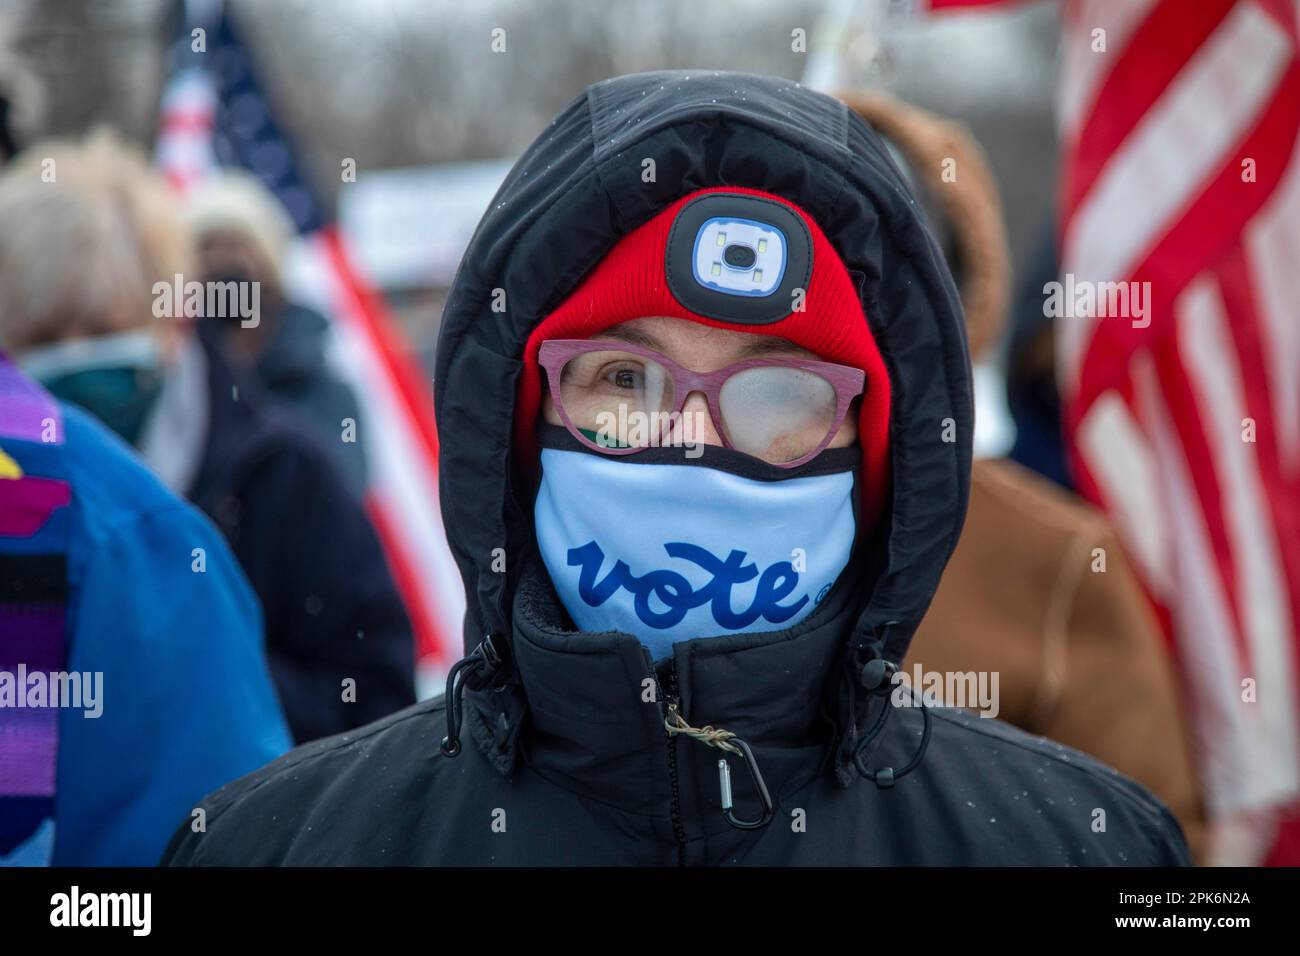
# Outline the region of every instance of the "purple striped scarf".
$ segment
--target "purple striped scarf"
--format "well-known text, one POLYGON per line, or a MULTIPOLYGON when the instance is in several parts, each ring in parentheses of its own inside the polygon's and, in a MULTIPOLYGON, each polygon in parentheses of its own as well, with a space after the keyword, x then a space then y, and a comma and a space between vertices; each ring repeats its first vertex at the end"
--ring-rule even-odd
POLYGON ((57 475, 27 473, 21 465, 30 446, 62 443, 63 423, 57 404, 0 353, 0 549, 0 864, 48 865, 53 853, 59 708, 53 706, 18 707, 19 697, 26 699, 27 686, 19 686, 19 671, 55 673, 65 669, 66 576, 66 537, 48 533, 35 541, 54 511, 70 502, 70 487, 57 475))

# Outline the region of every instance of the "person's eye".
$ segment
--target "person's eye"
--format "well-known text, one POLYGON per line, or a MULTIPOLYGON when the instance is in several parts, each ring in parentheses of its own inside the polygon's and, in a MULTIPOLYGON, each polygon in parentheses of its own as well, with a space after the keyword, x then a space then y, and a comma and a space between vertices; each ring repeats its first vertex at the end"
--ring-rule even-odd
POLYGON ((607 367, 602 377, 604 381, 617 389, 624 390, 636 390, 642 388, 643 372, 640 367, 624 363, 607 367))

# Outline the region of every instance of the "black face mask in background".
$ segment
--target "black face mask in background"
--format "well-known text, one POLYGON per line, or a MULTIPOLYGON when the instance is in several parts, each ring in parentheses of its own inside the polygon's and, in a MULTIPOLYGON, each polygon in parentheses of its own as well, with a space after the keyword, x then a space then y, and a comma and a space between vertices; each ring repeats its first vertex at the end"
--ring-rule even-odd
MULTIPOLYGON (((204 282, 225 285, 229 283, 233 283, 242 288, 244 284, 256 281, 255 277, 252 272, 244 269, 232 268, 215 274, 204 277, 204 282)), ((215 322, 225 329, 239 329, 244 317, 238 314, 237 310, 232 309, 225 315, 210 316, 205 313, 202 318, 206 321, 215 322)))

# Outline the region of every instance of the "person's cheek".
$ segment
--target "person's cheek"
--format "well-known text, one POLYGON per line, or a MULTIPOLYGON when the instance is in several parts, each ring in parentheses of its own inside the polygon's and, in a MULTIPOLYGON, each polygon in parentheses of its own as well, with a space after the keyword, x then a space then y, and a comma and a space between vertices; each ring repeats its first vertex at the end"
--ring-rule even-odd
POLYGON ((553 425, 562 425, 563 423, 555 406, 554 402, 549 393, 543 396, 542 411, 543 418, 546 422, 553 425))
POLYGON ((855 400, 847 411, 834 437, 828 446, 833 448, 848 447, 855 444, 858 438, 858 420, 860 408, 859 402, 855 400))

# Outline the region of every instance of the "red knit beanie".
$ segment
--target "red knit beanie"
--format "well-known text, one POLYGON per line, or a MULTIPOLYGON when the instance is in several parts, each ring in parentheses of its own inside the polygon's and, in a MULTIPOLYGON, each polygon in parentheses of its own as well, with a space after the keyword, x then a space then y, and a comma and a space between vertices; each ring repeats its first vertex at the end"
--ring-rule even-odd
POLYGON ((858 439, 862 452, 861 489, 863 509, 861 527, 871 527, 879 516, 888 483, 890 384, 884 364, 866 321, 857 291, 840 258, 813 219, 792 203, 761 191, 736 187, 715 187, 686 195, 619 241, 560 306, 535 327, 525 346, 524 367, 518 392, 515 444, 522 461, 535 461, 539 453, 533 428, 540 408, 543 377, 537 359, 540 344, 547 339, 586 338, 625 321, 645 317, 674 317, 721 329, 782 337, 816 354, 820 359, 862 369, 867 374, 859 415, 858 439), (665 267, 667 243, 674 219, 684 205, 699 196, 716 192, 752 195, 781 203, 803 219, 812 237, 813 267, 805 298, 805 310, 765 325, 726 323, 697 314, 680 304, 669 288, 665 267))

